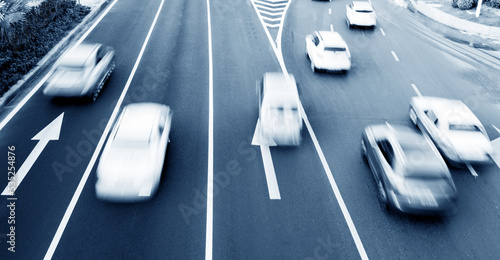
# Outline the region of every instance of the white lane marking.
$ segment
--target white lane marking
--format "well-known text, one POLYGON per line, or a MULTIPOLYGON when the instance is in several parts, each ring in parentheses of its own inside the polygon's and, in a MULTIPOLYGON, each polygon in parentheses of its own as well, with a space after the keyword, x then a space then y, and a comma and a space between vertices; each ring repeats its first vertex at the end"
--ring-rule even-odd
POLYGON ((494 125, 492 125, 495 130, 499 133, 500 133, 500 129, 498 128, 494 125))
POLYGON ((165 0, 162 0, 155 17, 144 42, 133 68, 116 105, 96 148, 77 188, 72 198, 49 247, 44 258, 46 260, 51 259, 56 249, 70 218, 91 172, 96 162, 98 156, 104 144, 106 138, 118 113, 118 112, 128 90, 133 79, 148 43, 160 13, 165 0))
MULTIPOLYGON (((369 260, 361 240, 350 215, 345 204, 338 188, 332 174, 325 157, 322 151, 318 141, 307 118, 307 116, 299 99, 300 108, 302 115, 303 119, 306 124, 308 130, 315 145, 316 150, 321 160, 324 169, 326 173, 333 191, 338 202, 344 217, 347 223, 352 237, 355 242, 358 252, 363 260, 369 260)), ((277 41, 278 47, 275 46, 271 37, 257 9, 254 4, 254 9, 255 9, 263 26, 269 41, 271 45, 282 70, 286 77, 288 77, 288 73, 285 65, 281 49, 281 33, 283 26, 284 16, 280 25, 280 29, 277 41)), ((284 17, 286 14, 285 10, 284 17)))
POLYGON ((469 169, 471 173, 474 177, 478 177, 478 174, 477 173, 469 163, 466 163, 467 168, 469 169))
POLYGON ((329 14, 331 14, 331 8, 329 8, 329 14))
POLYGON ((347 223, 352 236, 355 242, 358 251, 360 255, 363 260, 368 259, 367 255, 361 240, 348 210, 336 183, 333 177, 332 173, 317 139, 315 134, 311 126, 301 102, 299 102, 301 112, 303 116, 303 119, 311 136, 313 142, 329 181, 332 189, 334 193, 342 212, 345 219, 347 223))
POLYGON ((209 133, 208 140, 208 158, 207 181, 207 195, 206 230, 206 234, 205 257, 206 260, 212 260, 213 256, 213 155, 213 119, 214 121, 213 112, 213 68, 212 47, 211 24, 210 5, 210 1, 208 0, 206 1, 207 7, 208 41, 209 65, 209 124, 208 128, 209 133))
POLYGON ((330 24, 330 29, 333 33, 334 29, 333 26, 334 25, 330 24))
POLYGON ((391 51, 392 54, 395 60, 398 62, 400 61, 395 52, 393 51, 391 51))
POLYGON ((271 155, 269 146, 261 145, 260 147, 264 165, 266 178, 269 194, 270 199, 273 200, 279 200, 281 199, 277 180, 275 172, 271 155))
MULTIPOLYGON (((11 112, 0 124, 0 132, 5 126, 16 114, 27 102, 41 87, 48 79, 54 69, 55 68, 51 68, 49 71, 42 79, 18 105, 14 108, 11 112)), ((99 18, 88 30, 84 35, 80 38, 75 46, 82 42, 99 23, 110 10, 118 0, 113 1, 110 5, 99 18)))
POLYGON ((414 90, 417 94, 418 96, 422 97, 422 95, 420 91, 418 89, 415 84, 412 83, 411 85, 414 90))
POLYGON ((36 146, 25 160, 15 175, 14 183, 9 182, 1 194, 2 195, 7 195, 12 196, 15 194, 15 190, 19 187, 20 184, 42 152, 48 143, 52 140, 59 140, 60 130, 61 130, 64 114, 64 112, 60 115, 50 123, 37 134, 30 140, 39 140, 36 146))
POLYGON ((387 36, 386 35, 384 31, 383 28, 380 28, 380 30, 383 36, 387 36))

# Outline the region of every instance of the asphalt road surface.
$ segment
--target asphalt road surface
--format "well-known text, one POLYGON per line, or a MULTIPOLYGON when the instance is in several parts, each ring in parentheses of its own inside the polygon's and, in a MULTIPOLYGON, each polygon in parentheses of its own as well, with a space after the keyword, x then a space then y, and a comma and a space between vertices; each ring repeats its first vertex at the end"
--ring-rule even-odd
POLYGON ((385 123, 411 125, 408 114, 409 98, 418 94, 463 100, 480 119, 492 140, 499 137, 500 113, 500 62, 483 51, 445 39, 428 28, 412 13, 388 0, 373 0, 373 5, 378 15, 378 25, 373 30, 349 29, 345 21, 345 1, 244 1, 122 0, 111 4, 109 11, 84 40, 112 46, 116 52, 116 69, 95 104, 79 100, 51 99, 38 91, 11 117, 22 97, 17 98, 1 112, 0 147, 5 157, 0 159, 0 187, 7 186, 8 147, 15 147, 15 168, 32 164, 14 196, 2 196, 0 226, 2 234, 16 233, 1 239, 0 259, 82 258, 89 259, 467 259, 493 259, 500 255, 500 178, 497 165, 468 168, 449 168, 459 191, 458 214, 444 217, 420 217, 385 211, 378 202, 376 185, 369 167, 361 155, 360 142, 361 132, 366 125, 385 123), (95 168, 109 122, 124 105, 137 102, 154 102, 169 105, 174 111, 172 129, 159 190, 152 200, 144 203, 120 204, 102 202, 95 198, 95 168), (292 148, 264 147, 252 144, 258 116, 258 98, 256 84, 265 72, 284 70, 294 75, 298 82, 301 101, 307 118, 301 146, 292 148), (348 44, 352 55, 352 69, 345 74, 313 73, 305 54, 305 36, 316 30, 332 30, 339 32, 348 44), (37 155, 29 156, 41 140, 31 139, 61 114, 63 119, 59 137, 49 141, 37 155), (271 13, 277 27, 263 24, 271 13), (275 176, 276 184, 268 186, 268 176, 275 176), (15 237, 15 248, 6 243, 15 237), (270 196, 272 191, 279 193, 279 198, 270 196))

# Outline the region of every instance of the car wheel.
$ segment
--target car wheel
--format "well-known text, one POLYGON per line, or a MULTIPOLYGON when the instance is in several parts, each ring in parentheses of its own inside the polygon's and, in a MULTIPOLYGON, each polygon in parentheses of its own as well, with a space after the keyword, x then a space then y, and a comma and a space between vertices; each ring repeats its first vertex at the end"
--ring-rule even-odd
POLYGON ((366 157, 367 152, 366 145, 364 141, 365 140, 361 140, 361 145, 362 155, 366 157))
POLYGON ((95 102, 97 99, 104 85, 104 83, 107 78, 107 77, 103 79, 99 84, 92 94, 92 97, 91 95, 92 102, 95 102))
POLYGON ((389 209, 388 201, 387 196, 387 194, 383 185, 381 181, 377 181, 379 199, 381 206, 387 210, 389 209))
POLYGON ((417 117, 416 113, 413 108, 410 108, 409 113, 410 118, 412 122, 416 127, 417 125, 417 117))
POLYGON ((311 69, 313 73, 316 72, 317 69, 316 68, 313 61, 311 59, 311 69))

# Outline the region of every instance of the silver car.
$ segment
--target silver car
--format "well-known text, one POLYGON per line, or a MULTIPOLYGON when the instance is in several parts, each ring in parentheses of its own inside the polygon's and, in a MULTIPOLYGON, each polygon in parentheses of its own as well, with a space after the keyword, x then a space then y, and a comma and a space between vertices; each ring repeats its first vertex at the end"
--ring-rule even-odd
POLYGON ((45 95, 59 97, 87 97, 94 101, 97 99, 106 81, 112 73, 115 67, 115 63, 114 48, 98 44, 80 44, 66 52, 57 62, 55 68, 46 83, 43 92, 45 95))
POLYGON ((97 169, 96 196, 102 200, 121 202, 130 202, 144 200, 151 198, 158 188, 163 167, 171 126, 172 112, 168 106, 152 103, 139 103, 128 105, 124 108, 116 122, 103 151, 97 169))
POLYGON ((367 126, 364 130, 361 142, 362 152, 368 162, 378 187, 379 199, 385 208, 393 207, 403 212, 415 214, 430 215, 452 214, 456 212, 457 191, 449 171, 443 159, 429 138, 410 128, 401 126, 392 126, 387 124, 367 126))
POLYGON ((459 165, 465 163, 492 163, 493 148, 484 127, 479 120, 467 106, 462 101, 433 97, 413 97, 410 102, 409 116, 412 122, 424 133, 428 134, 445 158, 453 165, 459 165))

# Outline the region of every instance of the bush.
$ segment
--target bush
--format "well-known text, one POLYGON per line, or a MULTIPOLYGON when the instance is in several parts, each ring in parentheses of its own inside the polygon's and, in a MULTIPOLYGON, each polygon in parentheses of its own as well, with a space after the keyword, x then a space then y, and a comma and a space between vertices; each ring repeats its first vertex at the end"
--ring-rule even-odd
POLYGON ((85 6, 77 5, 75 0, 46 0, 38 6, 31 9, 24 14, 24 19, 11 24, 10 28, 12 37, 8 40, 0 43, 0 96, 4 94, 5 92, 35 66, 40 59, 44 56, 72 29, 90 12, 90 8, 85 6))
POLYGON ((473 1, 475 0, 458 0, 457 3, 459 9, 463 10, 467 10, 472 8, 473 4, 473 1))
POLYGON ((457 5, 458 0, 452 0, 452 7, 454 8, 458 8, 458 3, 457 5))
POLYGON ((500 8, 500 0, 489 0, 488 3, 489 3, 488 5, 495 8, 500 8))

